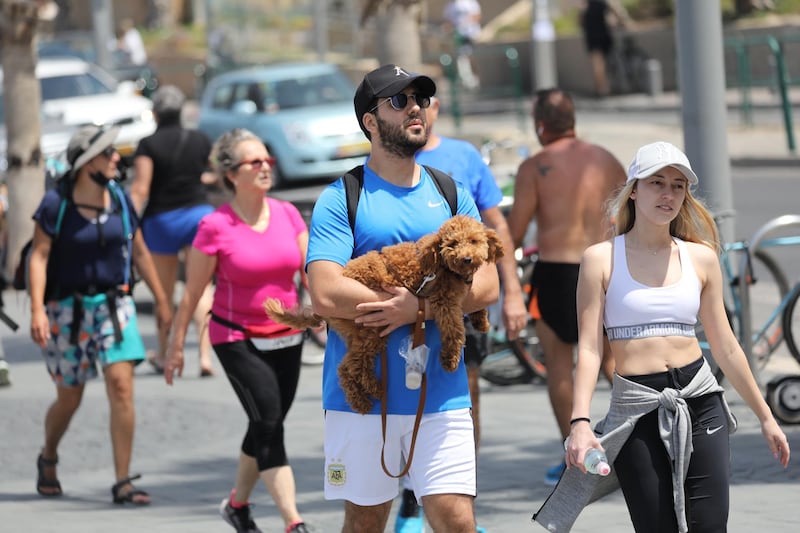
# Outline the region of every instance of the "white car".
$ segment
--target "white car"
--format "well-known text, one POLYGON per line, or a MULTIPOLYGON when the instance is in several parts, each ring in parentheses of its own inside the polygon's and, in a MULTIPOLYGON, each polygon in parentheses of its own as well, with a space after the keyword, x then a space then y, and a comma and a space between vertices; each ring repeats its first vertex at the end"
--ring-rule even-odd
MULTIPOLYGON (((39 59, 36 68, 36 75, 41 84, 41 110, 43 116, 60 122, 69 127, 77 127, 88 124, 105 125, 119 124, 122 128, 115 144, 123 158, 129 159, 134 153, 140 139, 153 133, 156 127, 152 112, 152 101, 138 94, 132 82, 118 82, 109 74, 96 65, 74 58, 39 59)), ((0 124, 4 123, 3 103, 0 97, 0 124)), ((2 81, 2 70, 0 70, 0 81, 2 81)))

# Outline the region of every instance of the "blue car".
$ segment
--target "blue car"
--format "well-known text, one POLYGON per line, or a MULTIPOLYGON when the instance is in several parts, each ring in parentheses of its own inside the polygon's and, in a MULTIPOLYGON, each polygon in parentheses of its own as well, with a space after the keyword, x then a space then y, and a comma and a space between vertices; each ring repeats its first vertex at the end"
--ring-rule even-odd
POLYGON ((343 72, 334 64, 299 64, 278 64, 231 71, 213 78, 204 90, 200 103, 198 128, 214 140, 232 128, 245 128, 257 134, 277 161, 277 167, 273 171, 274 186, 300 185, 304 182, 335 179, 357 165, 362 164, 371 146, 358 126, 353 107, 354 86, 343 72))

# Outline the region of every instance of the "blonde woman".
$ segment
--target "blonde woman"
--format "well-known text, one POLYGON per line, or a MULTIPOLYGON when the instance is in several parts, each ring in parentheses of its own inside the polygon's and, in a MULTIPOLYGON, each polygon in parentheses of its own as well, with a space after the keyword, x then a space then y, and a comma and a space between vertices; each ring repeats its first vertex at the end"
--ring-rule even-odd
POLYGON ((186 288, 176 316, 165 367, 166 382, 172 385, 174 374, 182 374, 184 362, 183 348, 187 329, 196 305, 214 275, 217 279, 209 327, 210 340, 222 366, 249 419, 247 430, 241 445, 235 487, 220 505, 221 517, 239 533, 259 533, 250 511, 249 497, 259 478, 263 480, 283 519, 286 533, 306 533, 307 529, 296 507, 295 482, 284 442, 284 421, 294 399, 300 374, 304 332, 290 330, 268 319, 262 305, 267 298, 277 298, 288 308, 298 303, 295 275, 302 272, 308 240, 308 230, 299 212, 292 204, 269 197, 275 161, 259 138, 247 129, 232 129, 217 140, 212 151, 217 173, 225 186, 234 191, 233 199, 202 219, 189 253, 186 288))
POLYGON ((616 238, 588 248, 582 258, 577 295, 579 331, 578 357, 570 434, 565 458, 568 468, 556 490, 534 518, 553 531, 568 531, 582 506, 562 504, 567 500, 586 502, 604 490, 598 476, 584 475, 583 459, 589 448, 604 448, 621 487, 636 532, 726 532, 729 507, 730 456, 729 435, 737 427, 722 392, 701 353, 694 329, 698 316, 706 332, 714 357, 732 385, 758 418, 770 452, 786 468, 791 454, 788 442, 763 399, 744 354, 730 328, 723 305, 723 284, 717 251, 720 244, 710 212, 690 192, 698 180, 685 154, 669 143, 659 142, 640 147, 628 171, 627 183, 610 206, 616 224, 616 238), (600 366, 604 325, 608 333, 616 369, 609 412, 593 431, 588 413, 600 366))

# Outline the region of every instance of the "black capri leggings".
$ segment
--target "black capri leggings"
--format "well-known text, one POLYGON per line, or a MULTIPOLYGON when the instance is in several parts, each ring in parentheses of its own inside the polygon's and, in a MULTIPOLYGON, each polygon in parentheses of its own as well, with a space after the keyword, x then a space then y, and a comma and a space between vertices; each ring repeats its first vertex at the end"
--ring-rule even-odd
POLYGON ((295 397, 300 373, 302 344, 273 351, 259 351, 248 340, 235 342, 215 344, 214 349, 225 372, 249 419, 248 429, 241 446, 242 453, 256 459, 259 471, 289 464, 284 443, 284 429, 283 422, 295 397))
MULTIPOLYGON (((686 399, 692 422, 692 439, 693 449, 684 488, 689 533, 726 533, 729 508, 730 456, 728 420, 724 410, 721 392, 686 399)), ((674 508, 670 461, 659 435, 657 411, 653 411, 639 419, 630 437, 615 460, 614 466, 636 533, 676 533, 678 529, 674 508)), ((702 358, 684 367, 665 372, 640 376, 624 376, 628 379, 660 391, 667 387, 679 389, 688 384, 702 364, 702 358)))

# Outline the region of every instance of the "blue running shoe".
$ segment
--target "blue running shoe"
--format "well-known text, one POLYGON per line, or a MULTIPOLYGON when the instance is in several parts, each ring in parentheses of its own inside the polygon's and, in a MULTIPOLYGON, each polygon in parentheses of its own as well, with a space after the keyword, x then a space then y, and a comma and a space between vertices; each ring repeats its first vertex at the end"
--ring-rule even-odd
POLYGON ((414 492, 404 488, 402 496, 401 505, 397 515, 394 532, 397 533, 424 533, 424 522, 422 508, 417 502, 414 492))
POLYGON ((555 486, 557 484, 566 468, 565 462, 561 462, 561 463, 555 466, 548 469, 545 476, 544 481, 545 485, 551 486, 555 486))
POLYGON ((487 533, 487 531, 486 529, 479 526, 476 526, 476 533, 487 533))

